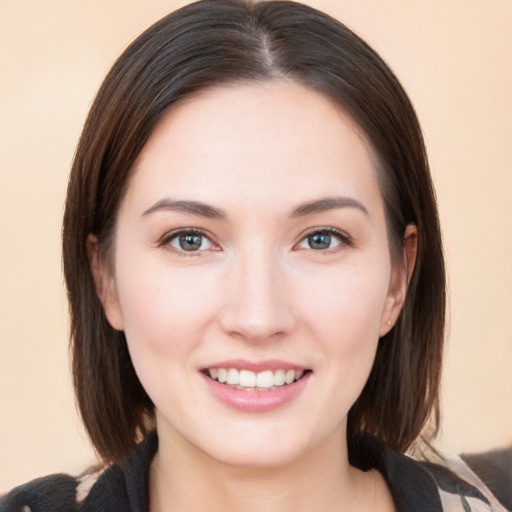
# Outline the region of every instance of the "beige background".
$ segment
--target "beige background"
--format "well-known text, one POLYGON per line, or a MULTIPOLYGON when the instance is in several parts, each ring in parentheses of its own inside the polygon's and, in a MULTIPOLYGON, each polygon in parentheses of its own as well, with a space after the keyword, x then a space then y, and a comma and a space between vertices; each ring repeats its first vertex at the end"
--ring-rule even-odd
MULTIPOLYGON (((68 370, 65 296, 63 292, 60 261, 60 225, 68 171, 84 117, 100 81, 117 55, 143 28, 184 2, 153 0, 0 0, 0 491, 35 476, 57 471, 80 472, 93 458, 75 412, 68 370)), ((508 0, 338 0, 309 2, 335 15, 368 40, 393 67, 414 101, 424 128, 440 204, 450 280, 451 320, 443 390, 444 414, 442 445, 452 450, 482 450, 512 441, 512 1, 508 0)))

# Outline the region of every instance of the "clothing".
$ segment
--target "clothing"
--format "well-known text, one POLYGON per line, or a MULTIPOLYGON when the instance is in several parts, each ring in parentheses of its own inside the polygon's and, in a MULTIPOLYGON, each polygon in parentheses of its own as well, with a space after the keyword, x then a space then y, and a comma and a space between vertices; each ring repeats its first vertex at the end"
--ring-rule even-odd
MULTIPOLYGON (((0 512, 148 512, 148 483, 149 467, 158 447, 157 435, 153 432, 132 454, 118 463, 104 470, 91 470, 76 478, 62 474, 48 476, 33 481, 14 489, 0 500, 0 512)), ((453 467, 460 464, 456 472, 464 474, 465 479, 457 477, 445 466, 439 464, 419 462, 392 450, 385 444, 375 438, 361 437, 357 442, 357 455, 351 458, 351 463, 363 470, 376 469, 382 473, 389 486, 399 511, 414 512, 502 512, 506 510, 460 458, 448 463, 453 467)))
POLYGON ((507 508, 512 509, 512 446, 504 449, 490 451, 482 454, 462 455, 464 461, 488 486, 490 490, 507 508))

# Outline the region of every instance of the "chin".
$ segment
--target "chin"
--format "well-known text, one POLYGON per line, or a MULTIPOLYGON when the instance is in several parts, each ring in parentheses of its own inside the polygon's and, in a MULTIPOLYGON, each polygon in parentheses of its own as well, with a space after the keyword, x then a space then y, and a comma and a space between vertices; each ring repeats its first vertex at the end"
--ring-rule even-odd
MULTIPOLYGON (((211 459, 224 465, 236 468, 255 469, 263 469, 282 468, 306 458, 326 441, 330 436, 325 432, 320 436, 318 432, 297 428, 297 425, 289 426, 277 424, 272 427, 264 424, 248 427, 241 424, 224 432, 225 435, 217 436, 210 433, 207 444, 203 436, 195 446, 211 459)), ((339 436, 341 440, 344 436, 339 436)))
POLYGON ((211 458, 224 465, 241 469, 275 469, 285 467, 295 462, 304 454, 304 450, 297 448, 279 446, 279 440, 268 446, 262 447, 258 445, 254 445, 249 447, 244 446, 238 447, 230 447, 230 449, 217 452, 212 450, 209 454, 211 458))

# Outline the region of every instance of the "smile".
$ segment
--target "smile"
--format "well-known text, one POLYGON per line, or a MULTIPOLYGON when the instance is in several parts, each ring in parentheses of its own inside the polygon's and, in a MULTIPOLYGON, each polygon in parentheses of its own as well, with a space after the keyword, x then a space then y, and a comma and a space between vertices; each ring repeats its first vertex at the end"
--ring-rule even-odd
POLYGON ((312 369, 295 366, 283 361, 269 360, 256 363, 244 360, 233 360, 222 362, 218 362, 211 366, 203 368, 199 373, 211 394, 222 403, 231 408, 244 412, 261 413, 277 409, 296 400, 306 389, 313 373, 312 369))
POLYGON ((305 373, 310 371, 288 369, 266 370, 259 372, 244 369, 240 370, 233 368, 208 368, 205 372, 210 378, 220 383, 239 390, 246 390, 269 391, 294 383, 303 377, 305 373))

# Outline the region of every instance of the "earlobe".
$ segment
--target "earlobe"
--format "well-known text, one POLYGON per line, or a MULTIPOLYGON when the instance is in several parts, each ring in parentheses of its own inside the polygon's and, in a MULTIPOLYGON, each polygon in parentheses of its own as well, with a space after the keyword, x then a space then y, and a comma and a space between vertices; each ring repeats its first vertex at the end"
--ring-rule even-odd
POLYGON ((95 235, 89 234, 86 240, 86 248, 88 256, 89 264, 95 284, 96 292, 103 306, 107 319, 112 327, 117 330, 123 330, 124 328, 120 305, 117 294, 113 277, 108 269, 106 264, 100 256, 98 239, 95 235))
POLYGON ((402 264, 396 265, 393 270, 383 315, 381 321, 379 336, 382 337, 390 331, 396 322, 405 301, 408 286, 413 274, 416 262, 418 238, 417 226, 411 224, 407 226, 404 234, 402 264))

